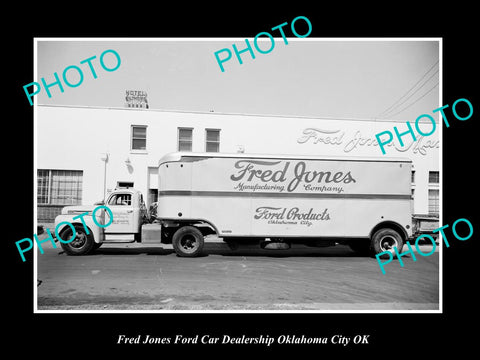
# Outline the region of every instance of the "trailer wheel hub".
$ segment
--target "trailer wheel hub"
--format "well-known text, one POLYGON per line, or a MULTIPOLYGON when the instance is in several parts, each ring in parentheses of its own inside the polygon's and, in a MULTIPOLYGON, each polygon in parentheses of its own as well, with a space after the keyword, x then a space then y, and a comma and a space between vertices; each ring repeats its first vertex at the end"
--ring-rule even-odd
POLYGON ((394 252, 394 247, 398 247, 398 241, 393 236, 387 235, 380 240, 380 246, 382 250, 383 251, 394 252))

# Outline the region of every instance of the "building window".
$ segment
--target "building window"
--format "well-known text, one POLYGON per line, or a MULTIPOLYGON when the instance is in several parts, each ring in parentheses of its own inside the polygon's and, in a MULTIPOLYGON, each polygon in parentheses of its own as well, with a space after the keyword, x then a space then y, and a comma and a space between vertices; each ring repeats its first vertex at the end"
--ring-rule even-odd
POLYGON ((411 171, 411 183, 414 184, 415 182, 415 170, 411 171))
POLYGON ((439 184, 439 172, 437 171, 429 171, 429 183, 432 184, 439 184))
POLYGON ((134 182, 127 182, 117 181, 117 184, 116 189, 123 188, 133 188, 134 186, 134 182))
POLYGON ((131 150, 146 150, 146 136, 147 128, 146 126, 142 126, 132 125, 131 138, 131 150))
POLYGON ((429 190, 428 191, 428 208, 429 214, 434 215, 438 215, 439 213, 439 190, 437 189, 431 189, 429 190))
POLYGON ((37 203, 40 204, 48 204, 49 202, 49 187, 50 171, 52 170, 44 170, 38 169, 37 172, 37 203))
POLYGON ((72 205, 81 204, 82 198, 82 191, 83 171, 69 170, 53 170, 37 169, 37 203, 47 205, 72 205))
POLYGON ((178 128, 178 151, 192 151, 192 147, 193 129, 191 128, 178 128))
POLYGON ((206 152, 219 152, 220 146, 220 130, 216 129, 206 129, 206 147, 205 145, 206 152))

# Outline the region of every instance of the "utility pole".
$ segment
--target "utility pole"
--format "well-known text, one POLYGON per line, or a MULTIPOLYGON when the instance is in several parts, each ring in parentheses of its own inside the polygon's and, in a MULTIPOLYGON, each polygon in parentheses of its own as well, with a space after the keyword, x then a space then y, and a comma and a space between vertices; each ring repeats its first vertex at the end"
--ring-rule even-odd
POLYGON ((104 160, 104 178, 103 195, 103 200, 105 200, 106 194, 106 177, 107 167, 107 163, 109 159, 109 155, 108 153, 104 153, 101 159, 103 162, 104 160))

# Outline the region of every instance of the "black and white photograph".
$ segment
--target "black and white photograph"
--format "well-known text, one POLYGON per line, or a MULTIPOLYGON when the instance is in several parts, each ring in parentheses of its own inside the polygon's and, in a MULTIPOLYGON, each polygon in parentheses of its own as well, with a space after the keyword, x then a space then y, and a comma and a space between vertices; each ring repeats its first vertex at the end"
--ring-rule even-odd
POLYGON ((36 135, 37 221, 43 254, 37 253, 37 310, 270 311, 374 311, 441 310, 439 244, 437 228, 440 222, 440 126, 439 122, 441 57, 441 39, 343 39, 275 38, 264 35, 251 41, 234 39, 109 39, 37 39, 36 59, 41 91, 36 96, 36 135), (429 114, 411 123, 412 133, 405 122, 416 115, 429 114), (415 251, 393 260, 407 249, 407 240, 415 251), (416 243, 415 237, 427 234, 416 243))
POLYGON ((478 100, 474 10, 463 4, 438 5, 426 8, 405 3, 379 7, 368 3, 331 5, 277 4, 266 11, 243 4, 183 4, 181 12, 165 4, 87 4, 56 8, 53 4, 33 4, 11 14, 18 27, 5 29, 6 98, 15 100, 5 117, 4 168, 6 261, 4 296, 9 314, 6 344, 17 352, 27 346, 52 358, 74 354, 78 357, 215 356, 218 351, 228 356, 330 356, 345 358, 401 353, 407 356, 437 356, 451 350, 474 348, 476 330, 465 326, 474 320, 478 243, 478 212, 475 208, 478 100))

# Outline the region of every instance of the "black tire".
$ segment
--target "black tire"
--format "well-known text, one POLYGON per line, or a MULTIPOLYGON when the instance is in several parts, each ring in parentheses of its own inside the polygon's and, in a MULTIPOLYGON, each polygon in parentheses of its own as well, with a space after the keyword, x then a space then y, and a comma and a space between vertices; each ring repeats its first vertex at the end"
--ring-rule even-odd
POLYGON ((195 257, 199 255, 202 251, 204 246, 204 237, 200 231, 196 227, 190 226, 183 226, 174 233, 172 240, 173 247, 178 256, 185 257, 195 257))
MULTIPOLYGON (((371 243, 371 247, 373 251, 373 255, 388 251, 395 255, 394 246, 396 246, 398 253, 401 253, 404 245, 404 240, 402 236, 396 231, 392 229, 388 228, 384 228, 376 231, 372 238, 371 243)), ((383 258, 387 258, 389 255, 385 254, 380 257, 383 258)))
MULTIPOLYGON (((87 235, 85 229, 81 226, 75 226, 76 233, 76 237, 71 241, 67 243, 60 242, 62 248, 67 255, 71 255, 75 256, 80 255, 85 255, 89 253, 94 249, 95 245, 94 239, 91 230, 89 235, 87 235)), ((66 228, 61 232, 60 236, 64 242, 70 240, 73 234, 72 230, 70 226, 66 226, 66 228)))
POLYGON ((356 240, 353 240, 348 243, 348 246, 355 252, 360 255, 365 256, 371 255, 372 250, 371 249, 371 242, 367 239, 360 239, 356 240))

